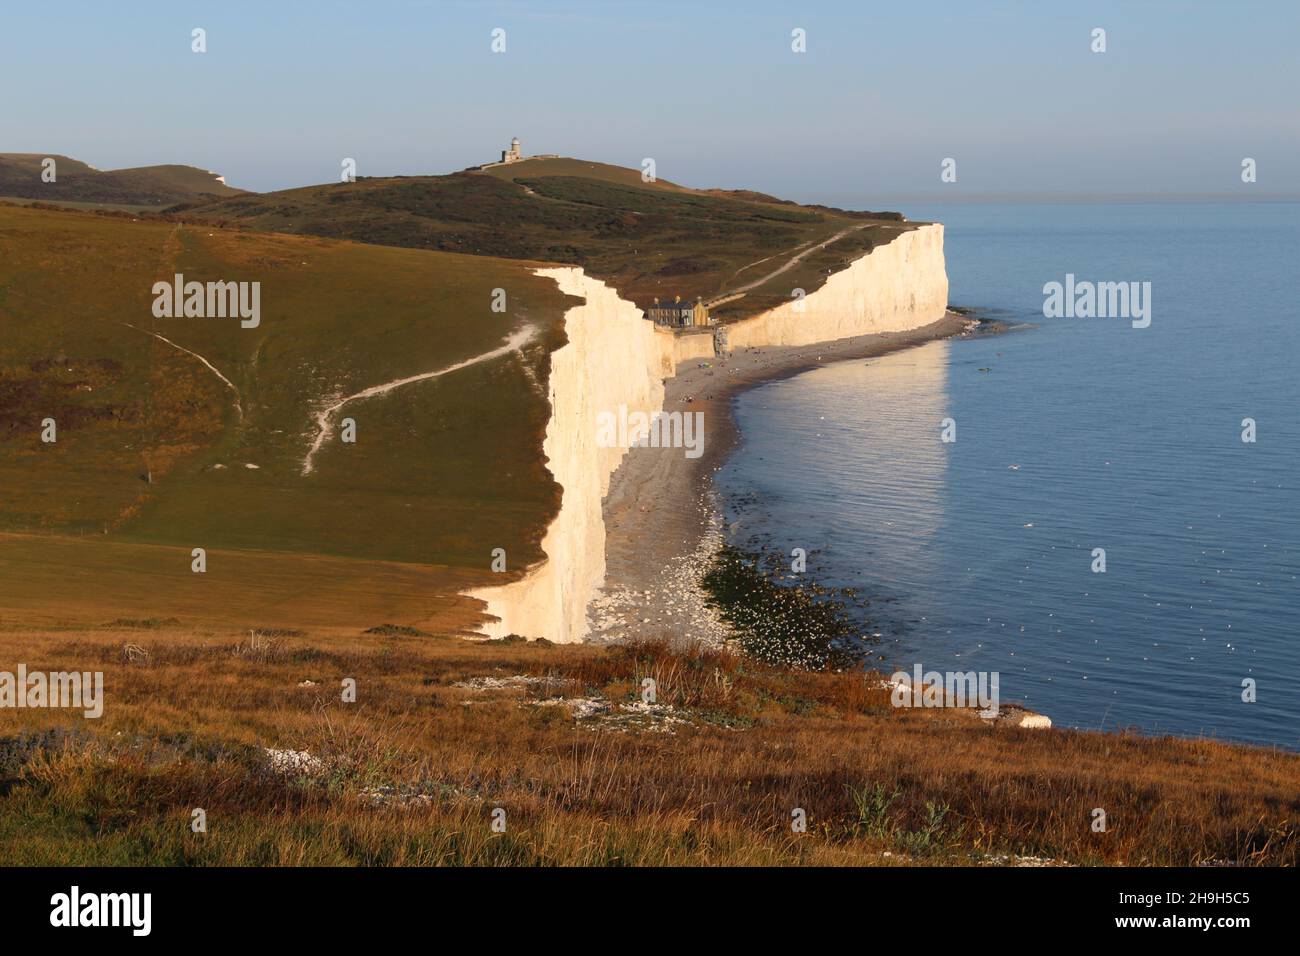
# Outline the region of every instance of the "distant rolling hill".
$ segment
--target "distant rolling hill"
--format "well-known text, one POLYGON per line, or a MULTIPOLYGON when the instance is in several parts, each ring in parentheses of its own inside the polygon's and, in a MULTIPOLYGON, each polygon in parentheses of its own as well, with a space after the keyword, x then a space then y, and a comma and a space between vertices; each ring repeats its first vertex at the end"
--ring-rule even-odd
POLYGON ((30 153, 0 153, 0 197, 65 204, 121 206, 159 209, 179 203, 244 195, 244 191, 227 186, 217 174, 186 165, 161 165, 105 171, 98 170, 83 162, 62 155, 30 153), (46 158, 55 160, 55 182, 46 182, 41 178, 46 158))
POLYGON ((796 287, 810 292, 867 250, 915 227, 896 213, 868 213, 799 205, 754 192, 689 189, 667 181, 643 182, 640 171, 572 158, 540 159, 446 175, 370 179, 187 204, 173 211, 178 218, 266 231, 306 234, 386 245, 577 265, 615 286, 623 296, 645 306, 653 297, 718 297, 778 269, 782 263, 805 252, 793 267, 722 307, 717 316, 724 321, 755 313, 788 300, 796 287))

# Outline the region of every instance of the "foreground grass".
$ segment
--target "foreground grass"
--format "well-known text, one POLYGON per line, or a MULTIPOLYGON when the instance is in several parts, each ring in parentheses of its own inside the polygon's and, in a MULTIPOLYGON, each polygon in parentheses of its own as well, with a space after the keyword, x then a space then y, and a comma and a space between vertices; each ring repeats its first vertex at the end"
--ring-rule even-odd
POLYGON ((397 628, 352 632, 203 633, 156 621, 126 621, 92 629, 0 632, 4 661, 24 660, 29 668, 104 670, 107 703, 100 721, 53 710, 0 710, 0 840, 7 864, 564 865, 976 864, 1032 857, 1079 864, 1295 864, 1300 850, 1300 756, 1212 742, 988 727, 964 712, 896 712, 883 691, 861 676, 781 670, 715 651, 676 652, 656 643, 612 650, 506 643, 471 644, 397 628), (298 769, 276 770, 265 747, 308 753, 298 769), (357 680, 357 702, 344 704, 338 688, 346 676, 357 680), (581 719, 559 698, 607 708, 581 719), (640 703, 644 679, 655 680, 656 704, 640 703), (195 807, 206 811, 207 833, 190 830, 195 807), (1097 806, 1108 814, 1106 833, 1090 827, 1097 806), (806 833, 791 829, 795 809, 806 812, 806 833), (492 827, 504 811, 505 833, 492 827))

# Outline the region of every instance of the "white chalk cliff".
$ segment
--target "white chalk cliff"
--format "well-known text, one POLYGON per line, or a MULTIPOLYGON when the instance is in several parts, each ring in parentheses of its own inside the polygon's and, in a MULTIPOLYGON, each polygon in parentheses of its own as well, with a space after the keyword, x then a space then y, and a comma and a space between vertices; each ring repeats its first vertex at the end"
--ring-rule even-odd
MULTIPOLYGON (((713 355, 712 335, 675 335, 655 327, 634 304, 619 297, 616 291, 573 266, 540 269, 536 274, 553 278, 563 293, 584 298, 585 302, 568 310, 564 319, 568 342, 552 354, 548 388, 551 411, 543 446, 550 471, 562 489, 561 509, 541 540, 546 559, 514 583, 471 591, 497 620, 484 626, 484 632, 493 638, 513 634, 562 642, 581 642, 587 630, 586 607, 605 580, 605 539, 601 504, 626 449, 597 446, 596 415, 625 407, 651 413, 663 409, 663 380, 674 375, 676 363, 713 355)), ((935 224, 918 227, 863 255, 804 299, 801 312, 793 302, 724 327, 727 348, 802 345, 872 333, 905 331, 941 320, 947 307, 948 284, 943 253, 943 225, 935 224)))
POLYGON ((500 620, 484 627, 495 638, 511 633, 575 643, 586 635, 585 607, 603 582, 605 571, 605 535, 601 505, 611 478, 627 449, 597 445, 596 414, 621 406, 652 412, 663 408, 663 379, 672 373, 673 335, 657 330, 634 304, 620 298, 615 290, 572 266, 537 270, 538 275, 554 278, 563 293, 586 299, 565 314, 566 344, 552 353, 548 388, 551 410, 543 445, 550 471, 563 490, 560 510, 540 543, 547 558, 519 581, 469 593, 487 602, 489 612, 500 620))
POLYGON ((849 267, 830 276, 823 286, 801 301, 795 300, 752 317, 724 326, 727 345, 731 349, 767 346, 799 346, 873 333, 907 331, 941 319, 947 307, 948 287, 944 257, 942 224, 931 224, 906 232, 853 261, 849 267))

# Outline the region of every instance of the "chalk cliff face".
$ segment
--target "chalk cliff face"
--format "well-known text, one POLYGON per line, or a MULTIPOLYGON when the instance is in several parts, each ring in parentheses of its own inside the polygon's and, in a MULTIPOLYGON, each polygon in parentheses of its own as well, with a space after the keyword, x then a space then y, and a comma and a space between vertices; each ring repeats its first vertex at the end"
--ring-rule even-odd
MULTIPOLYGON (((563 490, 560 511, 542 539, 546 559, 518 581, 469 593, 487 603, 489 613, 499 619, 482 628, 492 638, 513 634, 562 642, 580 642, 586 634, 586 607, 605 580, 605 542, 601 503, 626 449, 597 445, 597 414, 625 408, 650 413, 663 410, 663 380, 675 374, 676 363, 714 356, 713 335, 675 335, 655 327, 634 304, 618 297, 616 291, 574 267, 539 269, 537 274, 555 279, 562 292, 586 299, 565 314, 567 344, 553 353, 548 389, 552 412, 543 446, 551 472, 563 490)), ((946 309, 948 287, 943 254, 943 226, 936 224, 915 229, 861 257, 807 297, 799 313, 791 303, 725 327, 727 348, 802 345, 871 333, 918 328, 941 319, 946 309)))
POLYGON ((823 286, 803 299, 801 312, 797 300, 725 327, 727 345, 731 349, 762 346, 799 346, 871 333, 905 331, 939 320, 947 308, 948 285, 943 248, 943 224, 930 224, 902 234, 887 245, 875 248, 852 263, 849 267, 829 277, 823 286))
POLYGON ((676 335, 670 330, 660 330, 660 336, 665 340, 664 347, 665 360, 669 363, 665 366, 664 377, 674 377, 677 363, 693 360, 706 359, 711 360, 715 355, 714 332, 711 328, 700 332, 676 335))
POLYGON ((537 274, 554 279, 563 293, 585 298, 585 303, 568 310, 564 319, 568 342, 552 354, 548 391, 552 411, 543 446, 550 471, 563 490, 560 511, 543 538, 542 548, 548 558, 520 581, 469 593, 487 602, 489 612, 500 619, 484 628, 493 638, 512 633, 564 642, 580 642, 586 631, 585 608, 605 578, 605 534, 601 506, 612 476, 627 449, 597 446, 597 415, 623 406, 650 414, 663 408, 663 379, 673 374, 674 336, 657 329, 634 304, 618 297, 615 290, 584 274, 580 268, 539 269, 537 274))

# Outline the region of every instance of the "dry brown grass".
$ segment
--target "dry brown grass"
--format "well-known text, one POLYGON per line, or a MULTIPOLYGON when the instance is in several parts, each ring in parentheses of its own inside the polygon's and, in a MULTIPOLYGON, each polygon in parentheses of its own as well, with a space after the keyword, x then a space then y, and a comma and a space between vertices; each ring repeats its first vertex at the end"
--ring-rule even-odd
POLYGON ((103 670, 107 702, 100 721, 56 710, 0 710, 0 835, 10 863, 235 864, 972 864, 1021 854, 1080 864, 1296 864, 1300 845, 1300 755, 1210 742, 986 726, 966 713, 895 711, 884 693, 859 676, 780 671, 714 651, 675 652, 656 644, 610 649, 490 643, 324 629, 201 630, 139 620, 96 628, 0 631, 0 669, 103 670), (558 696, 634 703, 646 676, 657 683, 658 717, 611 712, 576 721, 566 706, 539 703, 558 696), (278 774, 269 766, 266 747, 310 752, 321 766, 302 774, 278 774), (549 679, 490 691, 453 686, 469 678, 521 676, 549 679), (208 833, 192 834, 189 814, 198 806, 207 812, 208 833), (340 680, 357 680, 357 703, 340 700, 340 680), (1094 807, 1107 810, 1108 832, 1091 831, 1094 807), (790 830, 795 807, 807 811, 808 832, 790 830), (492 832, 493 809, 506 811, 506 833, 492 832))
MULTIPOLYGON (((487 570, 360 560, 352 558, 269 551, 230 551, 208 548, 208 573, 199 576, 190 571, 190 547, 128 542, 97 535, 83 537, 0 533, 0 624, 50 625, 64 629, 118 619, 196 622, 214 627, 296 629, 329 626, 363 629, 375 623, 427 626, 449 633, 469 632, 483 619, 480 602, 459 595, 462 590, 500 581, 487 570)), ((173 631, 165 639, 185 638, 185 631, 173 631)))

